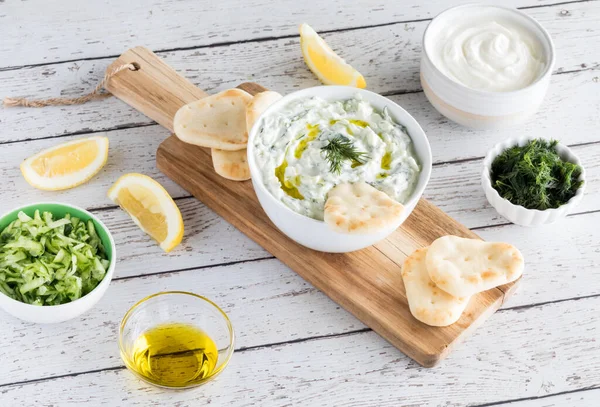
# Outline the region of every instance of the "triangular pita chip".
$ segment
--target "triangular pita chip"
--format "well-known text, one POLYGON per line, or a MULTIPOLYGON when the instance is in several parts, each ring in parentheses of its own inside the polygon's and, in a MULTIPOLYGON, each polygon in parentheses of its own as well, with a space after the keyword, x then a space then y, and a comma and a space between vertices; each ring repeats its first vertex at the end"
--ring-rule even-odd
POLYGON ((392 199, 385 193, 364 182, 340 184, 330 190, 324 209, 324 221, 332 229, 341 233, 354 234, 367 234, 379 232, 400 218, 404 209, 403 205, 392 199))
POLYGON ((451 325, 459 319, 469 301, 470 297, 459 298, 447 293, 439 288, 430 278, 426 266, 426 255, 429 248, 421 248, 412 253, 404 262, 402 269, 402 276, 411 313, 416 319, 428 325, 435 326, 444 326, 451 325))
POLYGON ((251 95, 240 89, 230 89, 190 103, 178 109, 174 118, 174 129, 176 136, 184 142, 205 147, 226 150, 238 150, 245 149, 248 141, 248 133, 246 127, 246 107, 252 99, 251 95))
POLYGON ((439 238, 433 242, 428 251, 426 261, 430 278, 441 288, 452 295, 461 297, 468 296, 514 281, 521 276, 524 268, 524 258, 517 248, 507 243, 487 242, 476 239, 468 239, 450 235, 439 238))

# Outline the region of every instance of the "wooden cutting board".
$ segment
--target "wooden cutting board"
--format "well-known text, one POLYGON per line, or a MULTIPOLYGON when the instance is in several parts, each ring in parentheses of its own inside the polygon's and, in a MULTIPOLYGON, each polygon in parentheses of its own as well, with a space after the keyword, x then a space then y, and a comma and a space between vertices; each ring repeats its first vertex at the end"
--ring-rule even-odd
MULTIPOLYGON (((165 174, 320 290, 421 365, 431 368, 445 357, 455 345, 500 307, 503 302, 513 291, 518 281, 473 296, 462 317, 453 325, 441 328, 428 326, 414 319, 410 313, 401 276, 401 266, 405 258, 416 249, 428 245, 438 237, 449 234, 472 238, 479 237, 426 200, 421 199, 411 215, 400 228, 387 239, 374 246, 353 253, 335 254, 317 252, 299 245, 280 232, 270 221, 260 206, 250 181, 242 182, 230 181, 219 176, 213 170, 210 150, 181 142, 176 136, 172 135, 159 146, 157 153, 157 166, 165 174)), ((135 71, 124 70, 110 80, 107 87, 110 92, 173 132, 172 121, 177 110, 185 104, 208 95, 179 75, 152 52, 142 47, 137 47, 126 52, 110 66, 108 71, 125 63, 133 63, 139 68, 135 71)), ((254 94, 265 89, 260 85, 245 82, 238 87, 254 94)))

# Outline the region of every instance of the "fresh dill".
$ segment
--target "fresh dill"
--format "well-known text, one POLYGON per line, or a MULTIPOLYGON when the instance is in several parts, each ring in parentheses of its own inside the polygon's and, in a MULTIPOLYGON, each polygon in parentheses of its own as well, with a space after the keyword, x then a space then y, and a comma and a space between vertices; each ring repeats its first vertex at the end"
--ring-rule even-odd
POLYGON ((583 182, 579 180, 582 170, 579 165, 562 160, 556 150, 557 141, 548 141, 541 139, 530 140, 525 146, 515 146, 504 151, 492 162, 491 175, 492 185, 502 197, 514 204, 530 209, 544 210, 551 208, 557 208, 570 200, 581 186, 583 182))
POLYGON ((328 142, 329 143, 320 149, 326 153, 326 159, 330 165, 330 172, 340 174, 342 163, 348 160, 354 163, 364 164, 369 157, 367 153, 358 151, 351 140, 341 135, 337 135, 328 142))

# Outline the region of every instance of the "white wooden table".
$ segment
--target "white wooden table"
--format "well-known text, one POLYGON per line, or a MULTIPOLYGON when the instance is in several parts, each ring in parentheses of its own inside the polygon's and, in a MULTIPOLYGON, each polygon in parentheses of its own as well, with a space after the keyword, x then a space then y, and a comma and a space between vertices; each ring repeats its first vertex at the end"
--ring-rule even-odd
POLYGON ((185 76, 211 93, 251 80, 283 93, 319 84, 302 62, 296 25, 305 21, 321 32, 330 45, 365 75, 370 89, 390 97, 414 115, 429 136, 436 164, 425 196, 486 239, 512 242, 522 250, 528 262, 521 290, 436 369, 422 369, 159 172, 155 165, 155 151, 168 132, 115 98, 69 107, 34 109, 0 109, 0 211, 43 200, 66 201, 89 209, 109 225, 119 248, 119 264, 106 297, 81 318, 54 326, 27 324, 0 312, 0 406, 126 405, 345 406, 600 406, 600 3, 583 1, 513 0, 501 2, 523 9, 549 29, 556 45, 557 60, 548 98, 533 120, 513 130, 473 132, 442 118, 425 99, 418 79, 422 34, 430 19, 439 12, 462 1, 436 0, 418 2, 283 0, 168 1, 0 0, 0 96, 50 97, 80 95, 93 87, 111 61, 129 47, 145 44, 185 76), (216 381, 188 392, 167 392, 141 382, 123 367, 117 348, 118 325, 127 308, 146 295, 168 289, 190 290, 212 298, 228 312, 237 331, 237 349, 230 365, 216 381), (507 223, 487 202, 479 184, 482 156, 496 143, 517 133, 556 138, 573 147, 588 171, 587 194, 575 213, 555 225, 529 229, 507 223), (160 181, 177 201, 184 218, 186 233, 182 246, 166 255, 105 197, 108 188, 120 174, 140 171, 160 181), (111 145, 108 166, 90 182, 75 189, 57 193, 41 192, 30 187, 19 174, 19 162, 38 150, 97 132, 108 135, 111 145))

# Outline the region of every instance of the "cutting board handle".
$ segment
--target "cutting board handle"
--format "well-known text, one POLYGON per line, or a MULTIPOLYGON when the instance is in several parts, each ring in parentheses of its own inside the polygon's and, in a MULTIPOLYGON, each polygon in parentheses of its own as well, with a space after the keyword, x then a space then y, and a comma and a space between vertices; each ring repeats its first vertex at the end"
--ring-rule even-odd
POLYGON ((145 47, 135 47, 127 51, 108 67, 107 71, 111 71, 119 66, 131 63, 138 69, 134 70, 123 70, 109 80, 106 85, 107 90, 117 97, 166 128, 173 132, 173 119, 175 114, 180 107, 188 103, 206 97, 206 93, 180 75, 155 54, 145 47))

